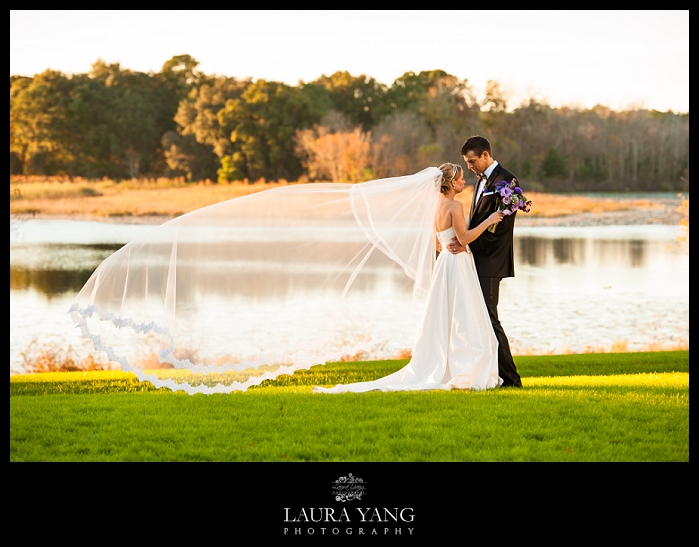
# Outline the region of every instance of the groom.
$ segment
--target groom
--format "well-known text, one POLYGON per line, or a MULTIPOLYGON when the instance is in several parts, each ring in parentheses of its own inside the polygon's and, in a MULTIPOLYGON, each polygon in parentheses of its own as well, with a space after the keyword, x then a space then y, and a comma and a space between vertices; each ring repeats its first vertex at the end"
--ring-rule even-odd
MULTIPOLYGON (((494 233, 486 230, 465 249, 455 237, 446 249, 455 254, 465 251, 472 252, 486 304, 499 346, 498 353, 499 376, 503 379, 503 387, 523 387, 512 356, 507 337, 498 317, 499 286, 502 279, 508 277, 514 277, 513 231, 516 213, 506 217, 498 224, 494 233)), ((492 156, 491 144, 486 138, 477 135, 469 138, 462 146, 461 153, 470 170, 478 176, 474 191, 469 217, 469 226, 477 226, 498 208, 494 194, 495 184, 502 180, 510 181, 515 178, 513 174, 498 163, 492 156)))

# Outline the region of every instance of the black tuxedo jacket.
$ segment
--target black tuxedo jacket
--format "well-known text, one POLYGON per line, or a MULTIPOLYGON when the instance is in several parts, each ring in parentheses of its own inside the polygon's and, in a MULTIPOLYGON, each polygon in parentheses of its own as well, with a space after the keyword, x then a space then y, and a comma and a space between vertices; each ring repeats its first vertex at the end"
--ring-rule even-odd
MULTIPOLYGON (((514 277, 514 262, 513 235, 516 213, 509 216, 505 216, 493 233, 486 230, 475 240, 468 245, 473 254, 479 277, 514 277)), ((497 203, 494 195, 482 195, 477 204, 475 202, 478 180, 474 187, 474 196, 469 217, 469 227, 474 228, 497 210, 497 203)), ((511 181, 516 177, 499 163, 490 175, 485 186, 485 192, 493 192, 496 183, 502 180, 511 181)))

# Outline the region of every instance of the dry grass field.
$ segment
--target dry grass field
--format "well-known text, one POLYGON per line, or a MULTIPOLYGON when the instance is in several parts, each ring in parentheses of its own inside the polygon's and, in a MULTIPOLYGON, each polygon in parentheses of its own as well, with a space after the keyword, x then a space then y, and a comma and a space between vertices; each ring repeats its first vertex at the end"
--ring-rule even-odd
MULTIPOLYGON (((295 183, 285 181, 271 182, 262 180, 250 183, 246 181, 227 183, 214 183, 207 181, 196 183, 186 183, 182 180, 162 179, 145 179, 117 182, 110 180, 91 181, 82 179, 46 178, 29 178, 10 180, 10 216, 100 217, 105 218, 132 217, 175 217, 205 206, 261 191, 295 183)), ((584 213, 604 213, 637 209, 654 209, 660 206, 650 199, 618 199, 525 192, 527 198, 534 202, 528 217, 559 217, 584 213)), ((472 189, 468 188, 457 198, 466 204, 470 204, 472 189)))

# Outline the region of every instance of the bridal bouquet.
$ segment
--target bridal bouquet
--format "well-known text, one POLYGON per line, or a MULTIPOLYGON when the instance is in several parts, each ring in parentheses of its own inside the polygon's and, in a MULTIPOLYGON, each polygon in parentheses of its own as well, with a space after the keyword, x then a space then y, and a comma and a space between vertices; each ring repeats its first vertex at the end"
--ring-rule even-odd
MULTIPOLYGON (((498 208, 506 217, 520 210, 524 212, 529 212, 533 201, 527 199, 522 193, 521 189, 518 185, 517 179, 513 178, 510 182, 503 180, 496 183, 494 192, 498 208)), ((496 223, 487 228, 490 232, 494 233, 497 227, 496 223)), ((487 190, 484 187, 484 192, 487 190)))

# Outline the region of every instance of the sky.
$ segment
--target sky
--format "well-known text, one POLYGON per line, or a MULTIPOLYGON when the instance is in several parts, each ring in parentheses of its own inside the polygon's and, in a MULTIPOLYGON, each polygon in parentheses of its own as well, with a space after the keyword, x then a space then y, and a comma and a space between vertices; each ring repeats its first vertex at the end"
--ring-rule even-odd
POLYGON ((69 74, 87 73, 96 60, 120 64, 123 69, 158 72, 166 61, 176 55, 189 54, 199 62, 198 69, 209 75, 281 81, 293 86, 344 70, 355 76, 363 74, 389 86, 404 73, 441 69, 467 82, 480 99, 489 80, 497 81, 507 96, 510 109, 532 97, 555 107, 590 108, 598 104, 617 110, 636 109, 689 112, 689 10, 513 10, 355 11, 177 10, 155 11, 113 10, 10 10, 10 75, 32 76, 49 69, 69 74))

